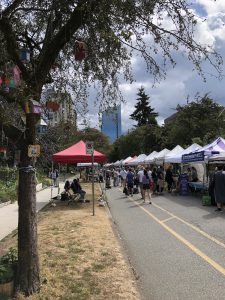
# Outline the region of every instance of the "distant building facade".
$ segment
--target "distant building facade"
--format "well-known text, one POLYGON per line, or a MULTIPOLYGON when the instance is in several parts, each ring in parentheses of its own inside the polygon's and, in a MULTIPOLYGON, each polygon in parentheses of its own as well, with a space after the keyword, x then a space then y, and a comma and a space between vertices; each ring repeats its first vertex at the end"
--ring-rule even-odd
POLYGON ((48 91, 45 100, 46 98, 46 104, 49 100, 52 103, 56 103, 58 104, 58 108, 57 110, 49 108, 48 112, 48 122, 50 126, 55 126, 63 122, 64 123, 70 123, 75 125, 73 126, 77 126, 77 116, 71 96, 67 93, 57 93, 51 90, 49 91, 48 91))
POLYGON ((117 138, 121 136, 121 105, 110 108, 107 109, 107 110, 102 113, 102 121, 101 132, 107 136, 109 139, 112 144, 117 138))

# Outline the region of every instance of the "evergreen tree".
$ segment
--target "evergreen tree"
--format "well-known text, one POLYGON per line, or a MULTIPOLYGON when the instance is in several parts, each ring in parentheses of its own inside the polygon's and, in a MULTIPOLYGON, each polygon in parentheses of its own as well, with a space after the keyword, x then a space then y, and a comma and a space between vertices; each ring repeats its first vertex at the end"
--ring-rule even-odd
POLYGON ((152 125, 157 125, 157 121, 156 118, 158 115, 158 113, 154 112, 154 109, 150 107, 149 101, 150 97, 147 95, 146 94, 144 90, 144 87, 141 87, 138 92, 137 95, 138 96, 137 101, 138 101, 136 105, 135 106, 135 110, 130 116, 130 118, 136 121, 137 121, 137 123, 136 127, 140 127, 140 126, 149 124, 152 125))

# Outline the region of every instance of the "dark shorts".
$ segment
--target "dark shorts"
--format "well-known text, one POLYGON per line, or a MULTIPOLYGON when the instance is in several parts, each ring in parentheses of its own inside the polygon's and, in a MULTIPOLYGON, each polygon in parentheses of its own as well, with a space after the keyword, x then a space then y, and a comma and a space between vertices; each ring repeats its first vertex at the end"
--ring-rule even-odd
POLYGON ((127 186, 129 188, 133 188, 133 183, 128 183, 127 186))
POLYGON ((150 185, 148 184, 143 184, 143 189, 146 190, 150 189, 150 185))

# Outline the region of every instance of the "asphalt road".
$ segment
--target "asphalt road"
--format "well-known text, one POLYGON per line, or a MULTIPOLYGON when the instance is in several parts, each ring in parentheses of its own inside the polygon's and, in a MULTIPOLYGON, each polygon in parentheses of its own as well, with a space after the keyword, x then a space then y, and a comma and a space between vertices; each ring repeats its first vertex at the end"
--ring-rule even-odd
POLYGON ((140 199, 140 194, 130 197, 126 197, 122 192, 122 188, 114 188, 107 190, 108 202, 112 216, 122 240, 123 245, 137 276, 141 294, 143 299, 148 300, 205 300, 210 299, 225 300, 225 212, 215 212, 215 207, 210 207, 202 206, 200 198, 175 196, 168 194, 161 196, 157 196, 152 199, 152 205, 143 203, 140 199))

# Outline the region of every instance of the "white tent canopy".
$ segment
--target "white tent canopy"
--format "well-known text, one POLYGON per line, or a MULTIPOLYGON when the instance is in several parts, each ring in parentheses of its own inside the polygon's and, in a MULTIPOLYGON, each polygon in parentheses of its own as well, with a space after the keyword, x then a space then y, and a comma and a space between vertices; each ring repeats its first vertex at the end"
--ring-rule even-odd
POLYGON ((164 161, 170 163, 178 163, 180 162, 179 160, 179 156, 181 160, 181 158, 180 154, 185 150, 179 145, 176 146, 176 147, 172 149, 169 153, 165 155, 164 161))
POLYGON ((156 151, 154 151, 148 155, 144 160, 144 163, 149 163, 154 162, 154 160, 155 156, 159 153, 156 151))
POLYGON ((171 151, 166 148, 162 150, 155 156, 154 161, 155 163, 159 165, 163 164, 165 156, 171 151))
POLYGON ((130 156, 128 157, 122 161, 122 165, 124 166, 126 162, 130 160, 132 157, 130 156))
POLYGON ((119 167, 117 166, 121 166, 123 161, 124 160, 118 160, 112 165, 119 167))
POLYGON ((130 165, 134 166, 144 162, 144 159, 147 157, 146 154, 140 154, 140 155, 130 162, 128 162, 128 165, 130 165))

